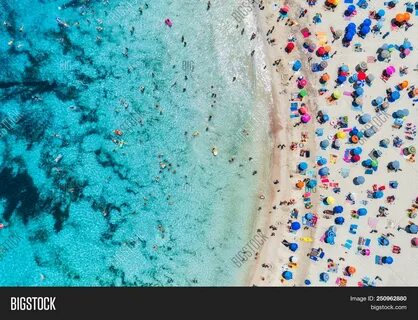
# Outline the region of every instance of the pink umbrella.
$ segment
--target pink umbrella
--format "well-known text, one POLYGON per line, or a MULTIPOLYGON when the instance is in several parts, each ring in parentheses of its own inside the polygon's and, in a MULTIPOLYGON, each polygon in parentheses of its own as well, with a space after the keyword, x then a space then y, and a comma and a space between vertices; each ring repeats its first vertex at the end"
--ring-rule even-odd
POLYGON ((389 75, 391 75, 395 73, 396 71, 395 67, 394 66, 390 66, 386 68, 386 73, 389 75))
POLYGON ((365 256, 369 256, 371 252, 370 253, 370 249, 364 249, 364 251, 363 251, 365 256))
POLYGON ((311 119, 311 116, 309 114, 305 114, 301 117, 301 121, 304 123, 308 123, 311 119))
POLYGON ((418 247, 418 238, 416 237, 414 238, 413 238, 411 242, 412 242, 412 245, 418 247))
POLYGON ((307 80, 306 79, 302 79, 298 81, 298 85, 300 88, 304 88, 307 84, 307 80))
POLYGON ((411 52, 410 49, 405 49, 403 52, 405 56, 408 56, 410 53, 411 52))

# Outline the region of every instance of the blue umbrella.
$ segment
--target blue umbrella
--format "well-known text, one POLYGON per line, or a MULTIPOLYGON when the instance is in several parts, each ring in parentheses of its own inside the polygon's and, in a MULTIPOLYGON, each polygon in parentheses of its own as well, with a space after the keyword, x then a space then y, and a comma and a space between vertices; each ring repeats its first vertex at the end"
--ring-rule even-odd
POLYGON ((408 226, 407 229, 409 233, 413 234, 417 234, 418 232, 418 226, 414 224, 412 224, 408 226))
POLYGON ((357 8, 353 5, 349 5, 347 8, 347 9, 344 14, 347 16, 350 16, 356 9, 357 8))
POLYGON ((350 132, 349 134, 352 135, 358 135, 359 131, 355 126, 350 132))
POLYGON ((318 172, 320 176, 325 176, 329 174, 329 168, 327 167, 324 167, 320 168, 318 172))
POLYGON ((330 144, 328 140, 323 140, 320 142, 320 146, 322 149, 326 149, 329 145, 330 144))
POLYGON ((355 34, 356 33, 350 32, 348 33, 346 33, 343 39, 344 42, 351 42, 355 34))
POLYGON ((381 236, 383 237, 379 237, 378 239, 378 243, 382 246, 388 246, 389 244, 389 240, 385 237, 381 236))
POLYGON ((371 120, 371 115, 366 113, 367 114, 363 114, 359 119, 360 124, 365 124, 370 122, 371 120))
POLYGON ((341 71, 344 72, 348 72, 349 71, 349 67, 347 65, 343 64, 340 68, 341 71))
POLYGON ((311 284, 311 281, 307 279, 304 281, 305 285, 307 285, 307 286, 311 284))
POLYGON ((335 223, 338 225, 342 225, 344 223, 345 219, 342 217, 336 217, 335 219, 335 223))
POLYGON ((348 24, 345 29, 346 33, 348 31, 355 31, 356 29, 356 24, 351 22, 351 23, 348 24))
POLYGON ((292 243, 289 245, 289 249, 293 252, 295 252, 298 248, 298 247, 297 243, 292 243))
POLYGON ((396 161, 393 161, 388 164, 388 168, 394 170, 398 170, 400 168, 400 164, 399 161, 395 160, 396 161))
POLYGON ((411 42, 406 40, 405 40, 402 46, 406 49, 410 49, 412 46, 411 42))
POLYGON ((389 184, 391 188, 396 189, 398 186, 398 182, 396 181, 391 181, 389 184))
POLYGON ((377 15, 379 18, 379 19, 385 16, 385 10, 381 9, 379 11, 378 9, 377 15))
POLYGON ((292 71, 299 71, 301 69, 302 65, 301 61, 300 60, 296 60, 293 65, 292 69, 294 70, 292 71))
POLYGON ((343 84, 347 79, 347 77, 345 76, 341 76, 341 75, 337 77, 337 83, 339 84, 343 84))
POLYGON ((305 217, 307 220, 311 220, 313 218, 313 214, 311 213, 307 213, 306 212, 305 217))
POLYGON ((383 197, 383 195, 384 195, 382 191, 377 191, 373 193, 373 198, 378 199, 383 197))
POLYGON ((367 19, 364 20, 362 24, 366 26, 370 26, 372 23, 372 21, 371 20, 367 18, 367 19))
POLYGON ((360 208, 357 210, 357 214, 360 216, 365 216, 367 213, 368 212, 366 208, 360 208))
POLYGON ((294 231, 296 231, 300 229, 301 227, 300 223, 296 221, 294 222, 292 222, 291 225, 291 229, 294 231))
POLYGON ((329 236, 325 239, 327 241, 325 242, 332 245, 335 244, 334 237, 329 236))
POLYGON ((357 176, 359 177, 355 177, 353 180, 353 182, 355 185, 359 185, 364 184, 365 180, 366 179, 362 176, 357 176))
POLYGON ((282 277, 286 280, 290 280, 294 277, 293 276, 292 272, 288 271, 286 271, 282 273, 282 277))
POLYGON ((342 206, 335 206, 333 209, 333 213, 338 214, 342 213, 344 209, 342 206))
POLYGON ((319 158, 317 163, 321 166, 326 164, 327 163, 327 159, 323 157, 319 158))
POLYGON ((384 139, 379 142, 379 146, 386 148, 387 148, 389 144, 389 140, 388 139, 384 139))
POLYGON ((300 171, 303 171, 307 169, 308 168, 308 164, 306 162, 302 162, 300 163, 299 163, 298 167, 300 171))
POLYGON ((403 124, 403 120, 401 119, 395 119, 394 124, 396 126, 397 126, 401 127, 403 124))
POLYGON ((387 257, 382 257, 382 262, 385 264, 392 264, 394 260, 393 259, 393 258, 389 256, 387 257))
POLYGON ((317 185, 317 181, 312 179, 308 181, 307 186, 308 188, 312 189, 316 187, 317 185))
POLYGON ((367 159, 363 161, 362 164, 364 167, 369 168, 372 166, 372 161, 371 159, 367 159))
POLYGON ((390 95, 388 99, 390 101, 388 102, 393 102, 399 99, 400 97, 400 93, 397 91, 393 91, 390 95))
POLYGON ((323 114, 321 118, 322 122, 325 122, 329 121, 329 116, 327 114, 323 114))
POLYGON ((329 274, 325 272, 322 272, 320 275, 320 281, 327 282, 329 279, 329 274))
POLYGON ((379 106, 383 103, 384 100, 383 97, 380 96, 375 99, 375 103, 378 107, 379 106))
POLYGON ((358 87, 355 91, 355 95, 358 96, 362 96, 364 93, 364 89, 362 87, 358 87))
POLYGON ((357 147, 351 150, 351 151, 353 155, 360 155, 362 153, 362 149, 361 147, 357 147))
POLYGON ((367 35, 370 31, 370 27, 368 26, 363 26, 360 30, 360 34, 363 35, 367 35))

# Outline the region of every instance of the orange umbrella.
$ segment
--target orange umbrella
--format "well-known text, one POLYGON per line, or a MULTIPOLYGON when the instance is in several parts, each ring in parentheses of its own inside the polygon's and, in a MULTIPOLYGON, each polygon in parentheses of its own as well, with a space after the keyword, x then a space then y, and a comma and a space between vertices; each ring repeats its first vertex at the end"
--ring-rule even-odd
POLYGON ((358 143, 359 139, 358 136, 354 135, 351 137, 351 141, 355 144, 358 143))
POLYGON ((408 87, 409 83, 406 79, 405 81, 401 82, 399 85, 400 88, 404 89, 408 87))
POLYGON ((324 47, 325 50, 328 54, 331 50, 331 46, 327 45, 325 46, 324 47))
POLYGON ((411 17, 410 13, 406 12, 403 14, 403 17, 404 21, 409 21, 411 17))
POLYGON ((403 22, 404 20, 404 15, 402 13, 398 13, 395 18, 396 21, 399 22, 403 22))
POLYGON ((304 186, 304 182, 303 181, 299 181, 296 183, 296 186, 298 189, 302 189, 304 186))
POLYGON ((356 271, 355 267, 351 266, 349 266, 347 271, 349 271, 347 272, 351 275, 353 275, 356 271))
POLYGON ((326 73, 321 76, 321 80, 325 82, 329 80, 330 78, 329 74, 326 73))

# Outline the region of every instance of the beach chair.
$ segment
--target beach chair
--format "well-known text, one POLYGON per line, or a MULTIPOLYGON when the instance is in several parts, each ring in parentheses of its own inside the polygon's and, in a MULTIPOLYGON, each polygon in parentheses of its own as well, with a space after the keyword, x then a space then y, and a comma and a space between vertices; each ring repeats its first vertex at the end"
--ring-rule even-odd
POLYGON ((358 225, 354 224, 351 224, 350 227, 349 232, 352 234, 356 234, 357 232, 358 225))
POLYGON ((343 246, 344 247, 349 250, 351 249, 353 242, 352 244, 352 240, 348 239, 343 246))
POLYGON ((366 169, 365 171, 365 175, 366 174, 370 175, 373 174, 374 170, 373 172, 373 169, 366 169))
POLYGON ((383 265, 382 258, 381 256, 376 255, 375 260, 375 264, 382 265, 383 265))

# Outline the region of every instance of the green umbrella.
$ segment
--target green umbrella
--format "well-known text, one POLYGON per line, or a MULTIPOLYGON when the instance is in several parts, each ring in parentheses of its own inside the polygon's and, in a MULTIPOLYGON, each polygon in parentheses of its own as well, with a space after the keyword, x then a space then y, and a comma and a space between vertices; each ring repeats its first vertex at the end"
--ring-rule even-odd
POLYGON ((378 161, 376 160, 372 160, 371 164, 372 166, 373 167, 377 167, 378 165, 378 161))
POLYGON ((409 148, 408 146, 408 150, 409 154, 411 154, 415 155, 416 153, 416 148, 414 146, 410 146, 409 148))
POLYGON ((308 95, 308 93, 306 89, 302 89, 299 93, 299 94, 302 98, 308 95))

